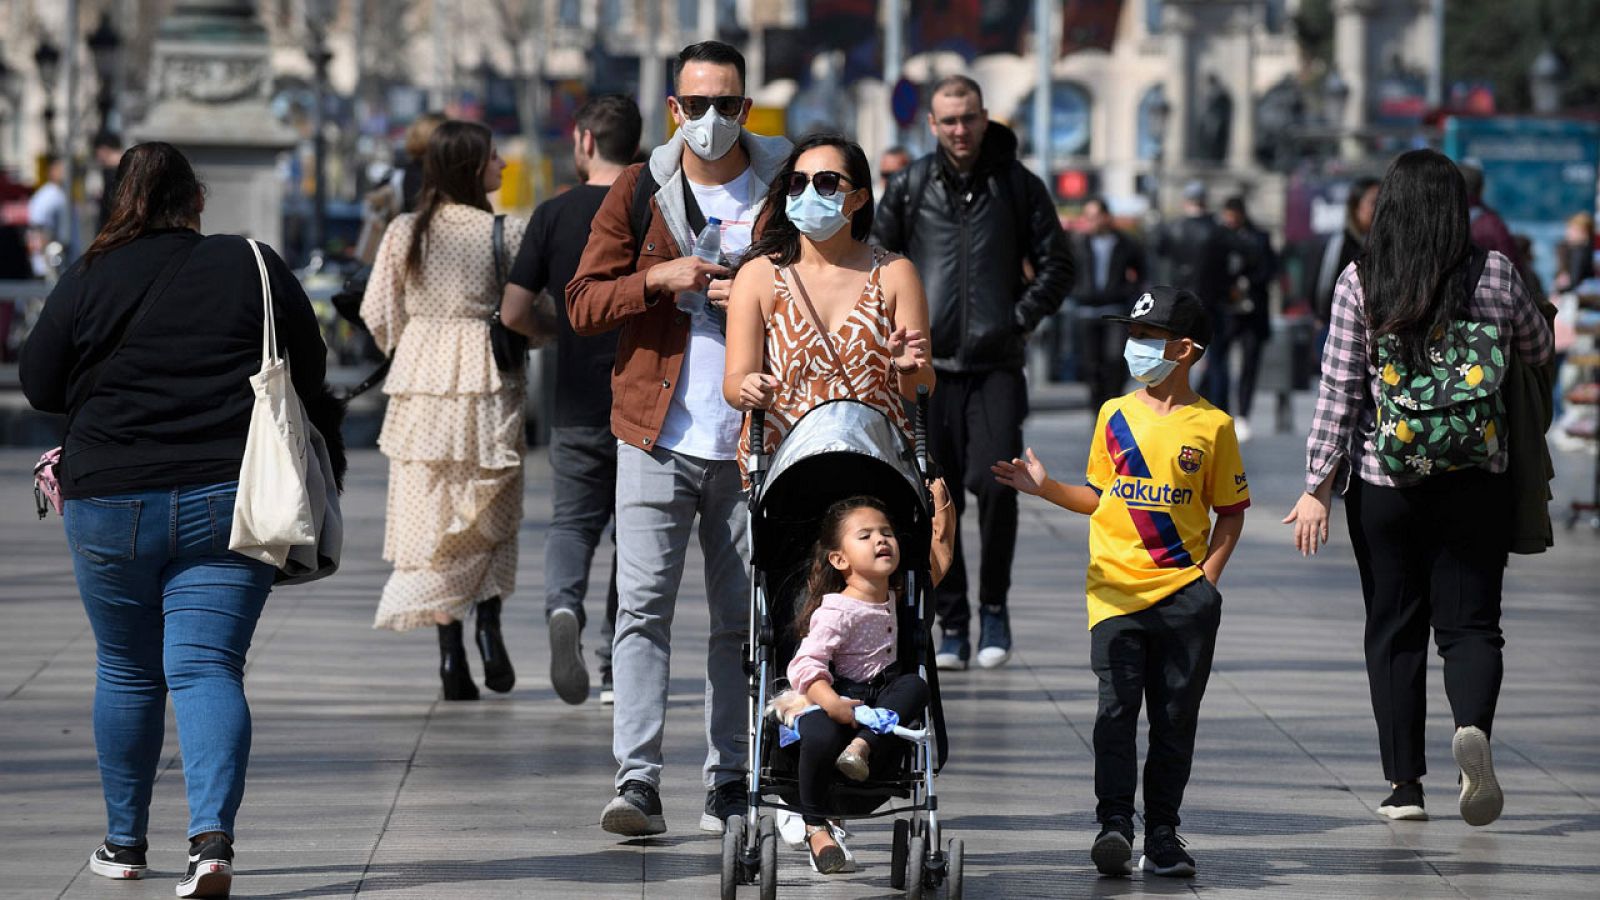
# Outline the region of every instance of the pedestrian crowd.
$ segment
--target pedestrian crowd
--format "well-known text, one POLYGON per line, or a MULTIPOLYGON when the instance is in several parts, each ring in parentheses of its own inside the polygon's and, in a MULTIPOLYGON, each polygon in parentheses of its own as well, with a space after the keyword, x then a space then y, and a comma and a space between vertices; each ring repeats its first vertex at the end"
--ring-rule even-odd
MULTIPOLYGON (((1099 873, 1130 874, 1137 818, 1143 818, 1143 871, 1185 877, 1197 869, 1177 831, 1224 600, 1220 586, 1251 501, 1240 445, 1248 440, 1279 257, 1238 196, 1213 214, 1203 184, 1182 188, 1183 214, 1142 241, 1119 226, 1106 200, 1090 199, 1078 229, 1064 231, 1048 187, 1019 161, 1017 135, 988 117, 978 83, 955 75, 933 85, 927 114, 934 153, 886 153, 876 180, 861 147, 843 136, 815 133, 796 142, 749 132, 744 59, 714 40, 685 47, 674 65, 673 138, 641 156, 641 112, 627 97, 597 96, 577 111, 572 147, 579 183, 521 219, 494 213, 503 164, 487 127, 432 118, 409 135, 418 164, 397 177, 358 312, 388 364, 380 448, 390 465, 382 557, 393 567, 375 609, 374 628, 437 630, 444 700, 479 698, 464 626, 471 618, 484 687, 507 693, 518 679, 499 626, 515 591, 524 490, 526 346, 548 342, 556 355, 550 443, 553 507, 543 566, 551 685, 567 704, 592 696, 586 633, 613 722, 614 792, 598 810, 604 831, 629 838, 665 832, 661 789, 674 614, 692 537, 700 544, 707 612, 702 829, 719 833, 751 804, 747 668, 752 586, 748 502, 760 469, 810 411, 837 400, 864 404, 909 438, 922 395, 938 526, 954 545, 934 571, 931 667, 949 672, 1006 666, 1013 648, 1008 606, 1022 494, 1090 517, 1085 599, 1099 703, 1093 734, 1097 835, 1086 846, 1099 873), (1024 445, 1029 341, 1068 318, 1095 417, 1084 476, 1052 478, 1053 460, 1024 445), (589 571, 609 532, 614 548, 604 603, 590 622, 589 571), (978 546, 971 571, 959 527, 974 497, 978 546), (1150 722, 1140 809, 1137 734, 1141 708, 1150 722)), ((189 865, 178 896, 226 896, 251 740, 242 666, 260 612, 283 571, 231 551, 265 329, 287 361, 307 429, 329 437, 340 478, 339 406, 324 386, 325 351, 305 292, 270 247, 258 272, 245 239, 200 232, 206 192, 177 149, 148 142, 121 155, 104 229, 56 286, 24 350, 20 375, 31 403, 68 419, 58 477, 74 571, 99 651, 93 721, 109 825, 89 864, 107 878, 141 878, 167 697, 176 710, 189 805, 189 865)), ((1505 560, 1537 526, 1517 508, 1543 477, 1537 389, 1519 387, 1552 360, 1551 325, 1531 295, 1503 223, 1481 204, 1482 183, 1434 151, 1416 150, 1352 190, 1344 229, 1322 250, 1312 313, 1327 331, 1302 497, 1283 520, 1304 555, 1327 541, 1333 494, 1342 494, 1366 607, 1366 658, 1389 818, 1423 819, 1425 673, 1430 632, 1444 657, 1463 819, 1487 825, 1503 807, 1489 743, 1503 666, 1499 620, 1505 560)), ((854 497, 830 507, 814 534, 783 672, 791 689, 824 715, 801 716, 797 820, 817 871, 841 872, 848 858, 824 791, 834 774, 858 782, 881 770, 883 732, 861 723, 862 705, 917 723, 937 687, 896 650, 894 603, 915 560, 880 498, 854 497)), ((1592 277, 1592 258, 1574 252, 1564 277, 1592 277)))

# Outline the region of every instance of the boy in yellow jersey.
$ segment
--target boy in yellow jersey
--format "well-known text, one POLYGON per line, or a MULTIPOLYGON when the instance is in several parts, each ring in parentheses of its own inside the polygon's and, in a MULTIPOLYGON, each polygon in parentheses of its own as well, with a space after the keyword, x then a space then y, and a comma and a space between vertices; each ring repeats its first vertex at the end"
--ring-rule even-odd
POLYGON ((1127 322, 1131 330, 1125 356, 1142 389, 1105 403, 1098 415, 1087 468, 1087 485, 1065 485, 1051 479, 1030 447, 1024 459, 997 462, 992 469, 1000 482, 1091 517, 1087 597, 1093 668, 1099 680, 1099 704, 1094 732, 1096 813, 1102 828, 1090 854, 1102 875, 1130 874, 1137 779, 1136 733, 1141 702, 1148 698, 1149 746, 1145 770, 1145 842, 1140 868, 1155 875, 1193 876, 1196 865, 1176 833, 1181 802, 1190 772, 1199 706, 1209 677, 1222 600, 1216 586, 1241 532, 1250 496, 1232 419, 1192 391, 1189 374, 1211 340, 1211 324, 1201 301, 1189 291, 1156 286, 1136 300, 1130 315, 1104 318, 1127 322))

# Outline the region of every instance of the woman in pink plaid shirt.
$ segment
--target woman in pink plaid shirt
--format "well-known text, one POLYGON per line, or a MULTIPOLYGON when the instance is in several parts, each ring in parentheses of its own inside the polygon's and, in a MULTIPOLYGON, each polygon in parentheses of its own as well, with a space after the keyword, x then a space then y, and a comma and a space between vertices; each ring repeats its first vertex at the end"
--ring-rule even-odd
POLYGON ((1492 766, 1489 738, 1503 671, 1500 615, 1503 575, 1509 550, 1512 494, 1504 439, 1481 466, 1445 472, 1390 474, 1381 467, 1374 449, 1380 377, 1375 361, 1377 340, 1391 334, 1401 347, 1421 348, 1453 320, 1498 325, 1497 352, 1537 366, 1551 358, 1552 335, 1509 259, 1494 251, 1484 257, 1471 245, 1469 204, 1463 177, 1451 160, 1429 149, 1404 153, 1393 162, 1380 187, 1377 209, 1365 254, 1345 269, 1337 282, 1317 404, 1307 447, 1306 492, 1283 521, 1293 526, 1296 549, 1312 555, 1328 538, 1328 509, 1335 486, 1345 496, 1348 527, 1359 567, 1366 612, 1365 655, 1384 772, 1393 790, 1377 811, 1392 819, 1427 819, 1422 788, 1428 640, 1430 625, 1444 664, 1446 690, 1456 724, 1453 753, 1462 774, 1460 814, 1472 826, 1496 820, 1504 803, 1492 766), (1468 285, 1476 261, 1482 276, 1468 285))

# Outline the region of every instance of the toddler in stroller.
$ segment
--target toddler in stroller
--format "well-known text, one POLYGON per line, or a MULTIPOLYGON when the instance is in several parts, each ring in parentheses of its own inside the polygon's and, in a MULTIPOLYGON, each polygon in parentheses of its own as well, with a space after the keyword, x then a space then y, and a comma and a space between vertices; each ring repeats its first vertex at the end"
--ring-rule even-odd
POLYGON ((791 689, 814 704, 793 717, 801 745, 797 776, 799 797, 811 860, 821 874, 834 874, 843 868, 846 860, 825 818, 829 780, 833 767, 856 783, 868 780, 873 750, 883 735, 876 727, 897 722, 919 725, 927 702, 928 686, 915 671, 905 672, 898 666, 891 581, 900 567, 900 550, 886 507, 874 498, 859 496, 834 503, 823 518, 807 581, 807 598, 793 625, 801 643, 787 670, 791 689), (880 711, 866 723, 857 722, 858 706, 880 711))
MULTIPOLYGON (((963 842, 941 838, 933 777, 947 754, 932 643, 927 560, 932 528, 925 459, 881 411, 853 400, 819 404, 798 421, 769 459, 752 456, 750 508, 753 570, 747 667, 750 677, 748 814, 731 817, 724 834, 721 897, 733 900, 740 884, 759 883, 763 900, 776 896, 778 832, 774 811, 804 817, 808 848, 818 872, 839 872, 847 857, 830 825, 848 819, 895 818, 888 881, 915 900, 943 885, 947 897, 961 897, 963 842)), ((751 414, 752 447, 760 447, 761 413, 751 414)), ((918 447, 924 447, 925 399, 918 406, 918 447)))

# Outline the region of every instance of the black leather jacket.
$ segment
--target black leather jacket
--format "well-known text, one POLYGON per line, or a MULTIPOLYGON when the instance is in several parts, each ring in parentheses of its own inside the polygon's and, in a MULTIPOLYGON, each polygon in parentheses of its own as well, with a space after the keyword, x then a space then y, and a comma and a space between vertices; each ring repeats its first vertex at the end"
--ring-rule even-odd
POLYGON ((961 176, 939 151, 918 160, 890 179, 876 217, 874 237, 884 248, 907 255, 917 267, 928 296, 934 364, 939 371, 972 373, 1024 367, 1026 338, 1039 322, 1059 309, 1073 282, 1073 261, 1052 200, 1044 184, 1016 159, 1017 139, 1007 127, 990 122, 985 133, 977 164, 970 176, 961 176), (1032 282, 1024 277, 1024 260, 1033 266, 1032 282))

